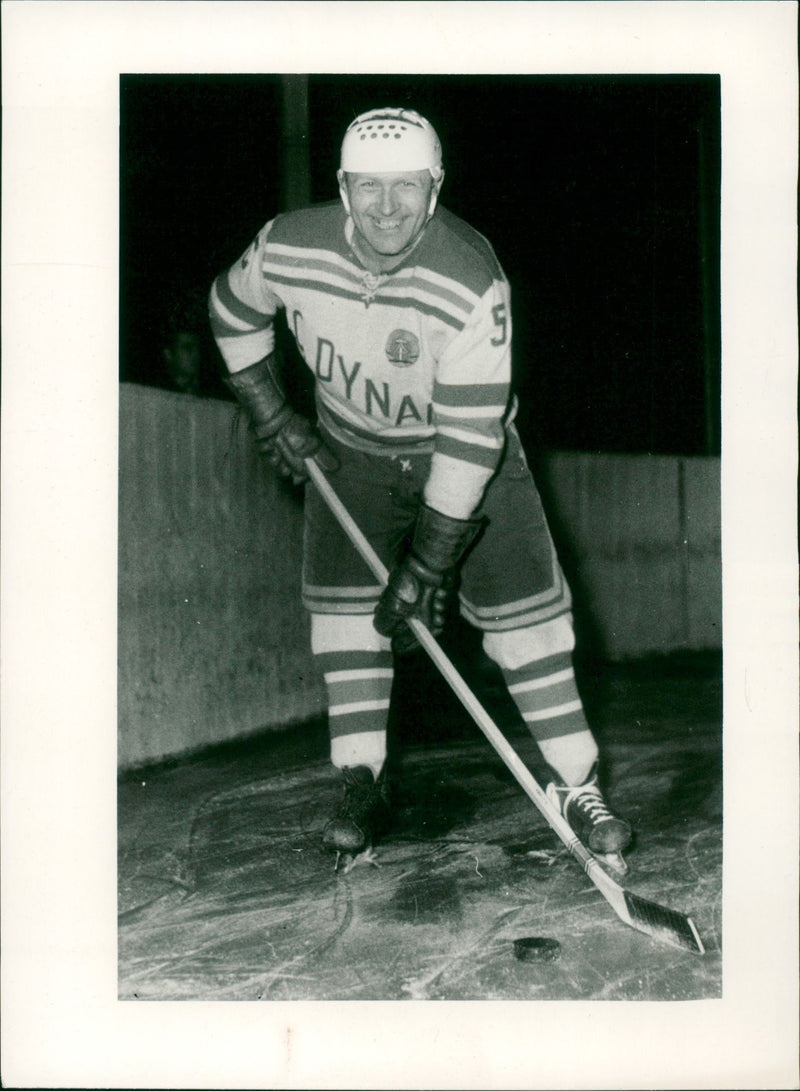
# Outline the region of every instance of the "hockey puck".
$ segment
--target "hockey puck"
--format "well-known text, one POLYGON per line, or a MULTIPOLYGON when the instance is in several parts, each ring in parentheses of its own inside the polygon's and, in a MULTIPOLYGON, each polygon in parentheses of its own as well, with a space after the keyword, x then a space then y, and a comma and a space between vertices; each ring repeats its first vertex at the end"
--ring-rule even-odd
POLYGON ((514 956, 521 961, 530 962, 555 961, 560 957, 561 947, 560 943, 555 939, 543 937, 527 937, 514 940, 514 956))

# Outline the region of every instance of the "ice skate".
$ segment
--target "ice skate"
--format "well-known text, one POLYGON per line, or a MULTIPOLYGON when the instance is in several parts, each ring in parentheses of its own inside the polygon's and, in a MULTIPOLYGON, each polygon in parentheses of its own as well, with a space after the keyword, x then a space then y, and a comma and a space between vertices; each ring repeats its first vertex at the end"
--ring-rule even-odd
POLYGON ((345 859, 344 872, 361 863, 379 866, 375 857, 373 843, 387 825, 389 814, 388 791, 384 772, 376 779, 367 765, 342 768, 343 794, 331 818, 323 829, 323 847, 336 852, 335 868, 338 872, 341 858, 345 859))
POLYGON ((594 854, 600 863, 619 875, 627 874, 628 866, 622 854, 632 841, 632 828, 626 820, 613 813, 606 802, 598 785, 597 768, 595 764, 588 779, 583 785, 567 786, 554 772, 554 778, 547 786, 547 796, 557 807, 586 848, 594 854))

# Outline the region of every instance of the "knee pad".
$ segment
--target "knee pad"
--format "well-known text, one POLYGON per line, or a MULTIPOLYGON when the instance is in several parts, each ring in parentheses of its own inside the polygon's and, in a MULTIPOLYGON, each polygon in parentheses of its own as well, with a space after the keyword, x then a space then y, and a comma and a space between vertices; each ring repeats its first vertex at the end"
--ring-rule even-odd
POLYGON ((503 669, 515 671, 529 663, 560 654, 571 654, 575 645, 575 640, 571 612, 540 624, 517 629, 498 632, 485 632, 483 638, 483 648, 488 657, 503 669))

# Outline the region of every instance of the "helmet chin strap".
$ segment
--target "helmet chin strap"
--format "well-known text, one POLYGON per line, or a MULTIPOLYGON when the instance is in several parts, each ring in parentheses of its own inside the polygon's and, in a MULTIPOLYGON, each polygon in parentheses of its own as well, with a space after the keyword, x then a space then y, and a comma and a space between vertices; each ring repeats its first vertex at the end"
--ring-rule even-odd
POLYGON ((438 201, 438 197, 444 177, 443 171, 438 178, 434 178, 428 212, 428 221, 433 215, 438 201))
POLYGON ((431 175, 433 179, 433 186, 431 190, 431 198, 428 207, 428 220, 432 216, 439 200, 439 192, 444 181, 444 172, 440 166, 439 172, 431 175))
POLYGON ((337 178, 339 185, 339 193, 344 207, 348 215, 351 215, 350 205, 345 182, 344 171, 340 169, 337 172, 337 178))

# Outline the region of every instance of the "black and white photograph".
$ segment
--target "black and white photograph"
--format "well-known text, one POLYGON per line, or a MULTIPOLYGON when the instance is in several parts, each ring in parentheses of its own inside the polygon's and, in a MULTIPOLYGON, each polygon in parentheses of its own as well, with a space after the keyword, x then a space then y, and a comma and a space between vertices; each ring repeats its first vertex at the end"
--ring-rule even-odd
POLYGON ((4 267, 15 272, 3 319, 39 310, 49 323, 13 323, 4 380, 4 528, 33 524, 43 556, 13 548, 4 560, 6 652, 4 813, 12 795, 12 872, 46 884, 59 904, 26 901, 24 884, 4 893, 6 1032, 16 1086, 385 1087, 794 1087, 797 999, 796 268, 791 196, 796 185, 796 58, 785 46, 797 16, 790 4, 661 4, 86 4, 7 6, 12 74, 4 80, 6 144, 52 124, 42 177, 29 165, 4 188, 4 267), (95 25, 58 97, 23 64, 44 11, 72 42, 66 11, 95 25), (54 951, 59 998, 47 1061, 31 1052, 37 1007, 30 968, 54 951), (757 35, 781 63, 762 84, 743 61, 757 35), (104 1027, 108 1059, 79 1050, 87 1026, 104 1027), (41 220, 15 216, 35 185, 45 188, 41 220), (75 146, 86 162, 82 181, 70 173, 75 146), (21 585, 35 594, 20 625, 21 585))
POLYGON ((720 472, 720 101, 718 77, 306 76, 121 77, 121 256, 119 832, 120 996, 125 999, 340 1000, 693 999, 720 996, 722 806, 720 472), (432 659, 407 623, 412 617, 438 638, 445 660, 432 659), (474 699, 491 725, 487 742, 469 712, 474 699), (348 538, 348 517, 367 541, 348 538))

